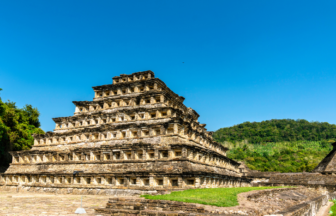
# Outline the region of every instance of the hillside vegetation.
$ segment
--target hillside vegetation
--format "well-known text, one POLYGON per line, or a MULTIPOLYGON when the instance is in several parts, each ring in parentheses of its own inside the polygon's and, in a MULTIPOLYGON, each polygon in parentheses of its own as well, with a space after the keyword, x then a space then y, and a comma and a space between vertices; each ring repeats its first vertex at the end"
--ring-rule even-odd
POLYGON ((31 148, 33 144, 33 138, 31 135, 34 133, 43 135, 44 131, 40 129, 39 114, 38 110, 30 105, 27 105, 22 108, 18 108, 14 102, 3 102, 0 96, 0 166, 7 166, 11 161, 11 157, 8 153, 8 151, 12 151, 27 150, 31 148))
POLYGON ((246 140, 250 143, 282 142, 285 141, 314 141, 331 140, 336 139, 336 125, 325 122, 308 122, 307 120, 276 119, 272 120, 258 122, 245 122, 241 124, 226 128, 222 128, 218 130, 214 133, 214 138, 219 142, 229 141, 230 142, 241 141, 246 140))
POLYGON ((313 122, 309 122, 305 120, 296 120, 284 119, 282 120, 272 120, 260 122, 247 122, 231 127, 220 129, 214 133, 214 139, 230 149, 228 152, 228 157, 239 161, 244 161, 248 167, 254 170, 267 171, 292 172, 312 171, 318 164, 332 149, 331 143, 333 143, 336 137, 336 125, 327 123, 313 122))

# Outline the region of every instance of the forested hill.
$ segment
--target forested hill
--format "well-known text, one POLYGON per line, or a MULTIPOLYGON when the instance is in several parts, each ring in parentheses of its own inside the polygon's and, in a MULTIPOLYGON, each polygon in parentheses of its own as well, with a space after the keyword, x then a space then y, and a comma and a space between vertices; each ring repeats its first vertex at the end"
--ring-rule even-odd
POLYGON ((214 134, 214 139, 230 149, 227 153, 228 157, 235 160, 245 162, 250 169, 262 171, 296 172, 300 172, 304 171, 308 172, 313 170, 318 164, 332 149, 331 143, 336 142, 336 125, 331 124, 324 122, 309 122, 305 120, 296 120, 286 119, 278 120, 277 119, 260 122, 247 122, 231 127, 219 129, 214 134))
POLYGON ((246 122, 230 127, 218 129, 213 135, 215 140, 221 143, 225 141, 231 142, 247 140, 250 143, 255 143, 253 144, 262 143, 272 142, 295 141, 311 141, 336 140, 336 125, 325 122, 310 122, 306 120, 278 119, 269 120, 260 122, 246 122))

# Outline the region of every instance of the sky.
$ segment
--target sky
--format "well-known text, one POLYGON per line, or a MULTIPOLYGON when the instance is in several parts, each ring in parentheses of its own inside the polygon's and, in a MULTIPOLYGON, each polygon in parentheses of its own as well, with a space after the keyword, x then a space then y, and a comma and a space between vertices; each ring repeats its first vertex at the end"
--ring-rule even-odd
POLYGON ((263 1, 240 0, 236 1, 220 0, 200 1, 196 0, 142 1, 124 1, 102 0, 96 1, 76 0, 38 1, 34 0, 0 1, 0 86, 3 90, 0 95, 3 101, 12 100, 20 107, 29 104, 38 108, 40 114, 41 128, 46 131, 52 131, 56 125, 51 118, 57 117, 72 116, 75 110, 74 101, 92 100, 94 96, 92 86, 111 84, 114 76, 147 70, 151 70, 177 94, 186 98, 185 105, 194 109, 200 114, 199 122, 207 124, 206 128, 211 131, 248 121, 253 122, 274 119, 302 119, 336 124, 336 102, 335 98, 336 76, 336 1, 285 0, 263 1))

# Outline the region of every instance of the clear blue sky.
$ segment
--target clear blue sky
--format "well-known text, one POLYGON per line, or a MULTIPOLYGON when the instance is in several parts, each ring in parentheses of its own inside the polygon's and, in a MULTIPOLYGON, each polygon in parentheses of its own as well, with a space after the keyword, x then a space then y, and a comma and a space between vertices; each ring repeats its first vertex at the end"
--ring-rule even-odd
POLYGON ((0 95, 2 99, 16 102, 19 107, 30 104, 38 108, 41 114, 40 119, 44 131, 54 130, 53 117, 72 116, 75 108, 71 101, 92 100, 94 95, 91 87, 111 83, 113 76, 147 70, 151 70, 174 91, 185 98, 185 105, 193 108, 201 115, 200 122, 207 123, 207 130, 215 130, 248 121, 257 121, 288 118, 336 123, 336 103, 335 99, 336 79, 336 1, 285 1, 224 1, 172 1, 111 1, 86 1, 82 0, 74 1, 23 1, 0 1, 0 86, 3 90, 0 95))

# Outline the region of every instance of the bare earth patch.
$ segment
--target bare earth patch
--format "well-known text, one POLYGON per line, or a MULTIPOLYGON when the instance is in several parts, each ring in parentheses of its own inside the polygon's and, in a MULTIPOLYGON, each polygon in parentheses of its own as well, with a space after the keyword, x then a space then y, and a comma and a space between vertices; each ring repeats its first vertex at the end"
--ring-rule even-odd
MULTIPOLYGON (((27 193, 20 193, 6 192, 0 191, 0 215, 21 216, 21 215, 28 216, 37 216, 44 215, 42 216, 61 215, 79 215, 74 213, 79 206, 80 208, 81 199, 81 195, 59 195, 27 193)), ((97 208, 104 207, 108 199, 108 196, 90 195, 83 195, 83 208, 86 210, 87 214, 80 214, 83 215, 100 215, 95 213, 94 209, 97 208)))

